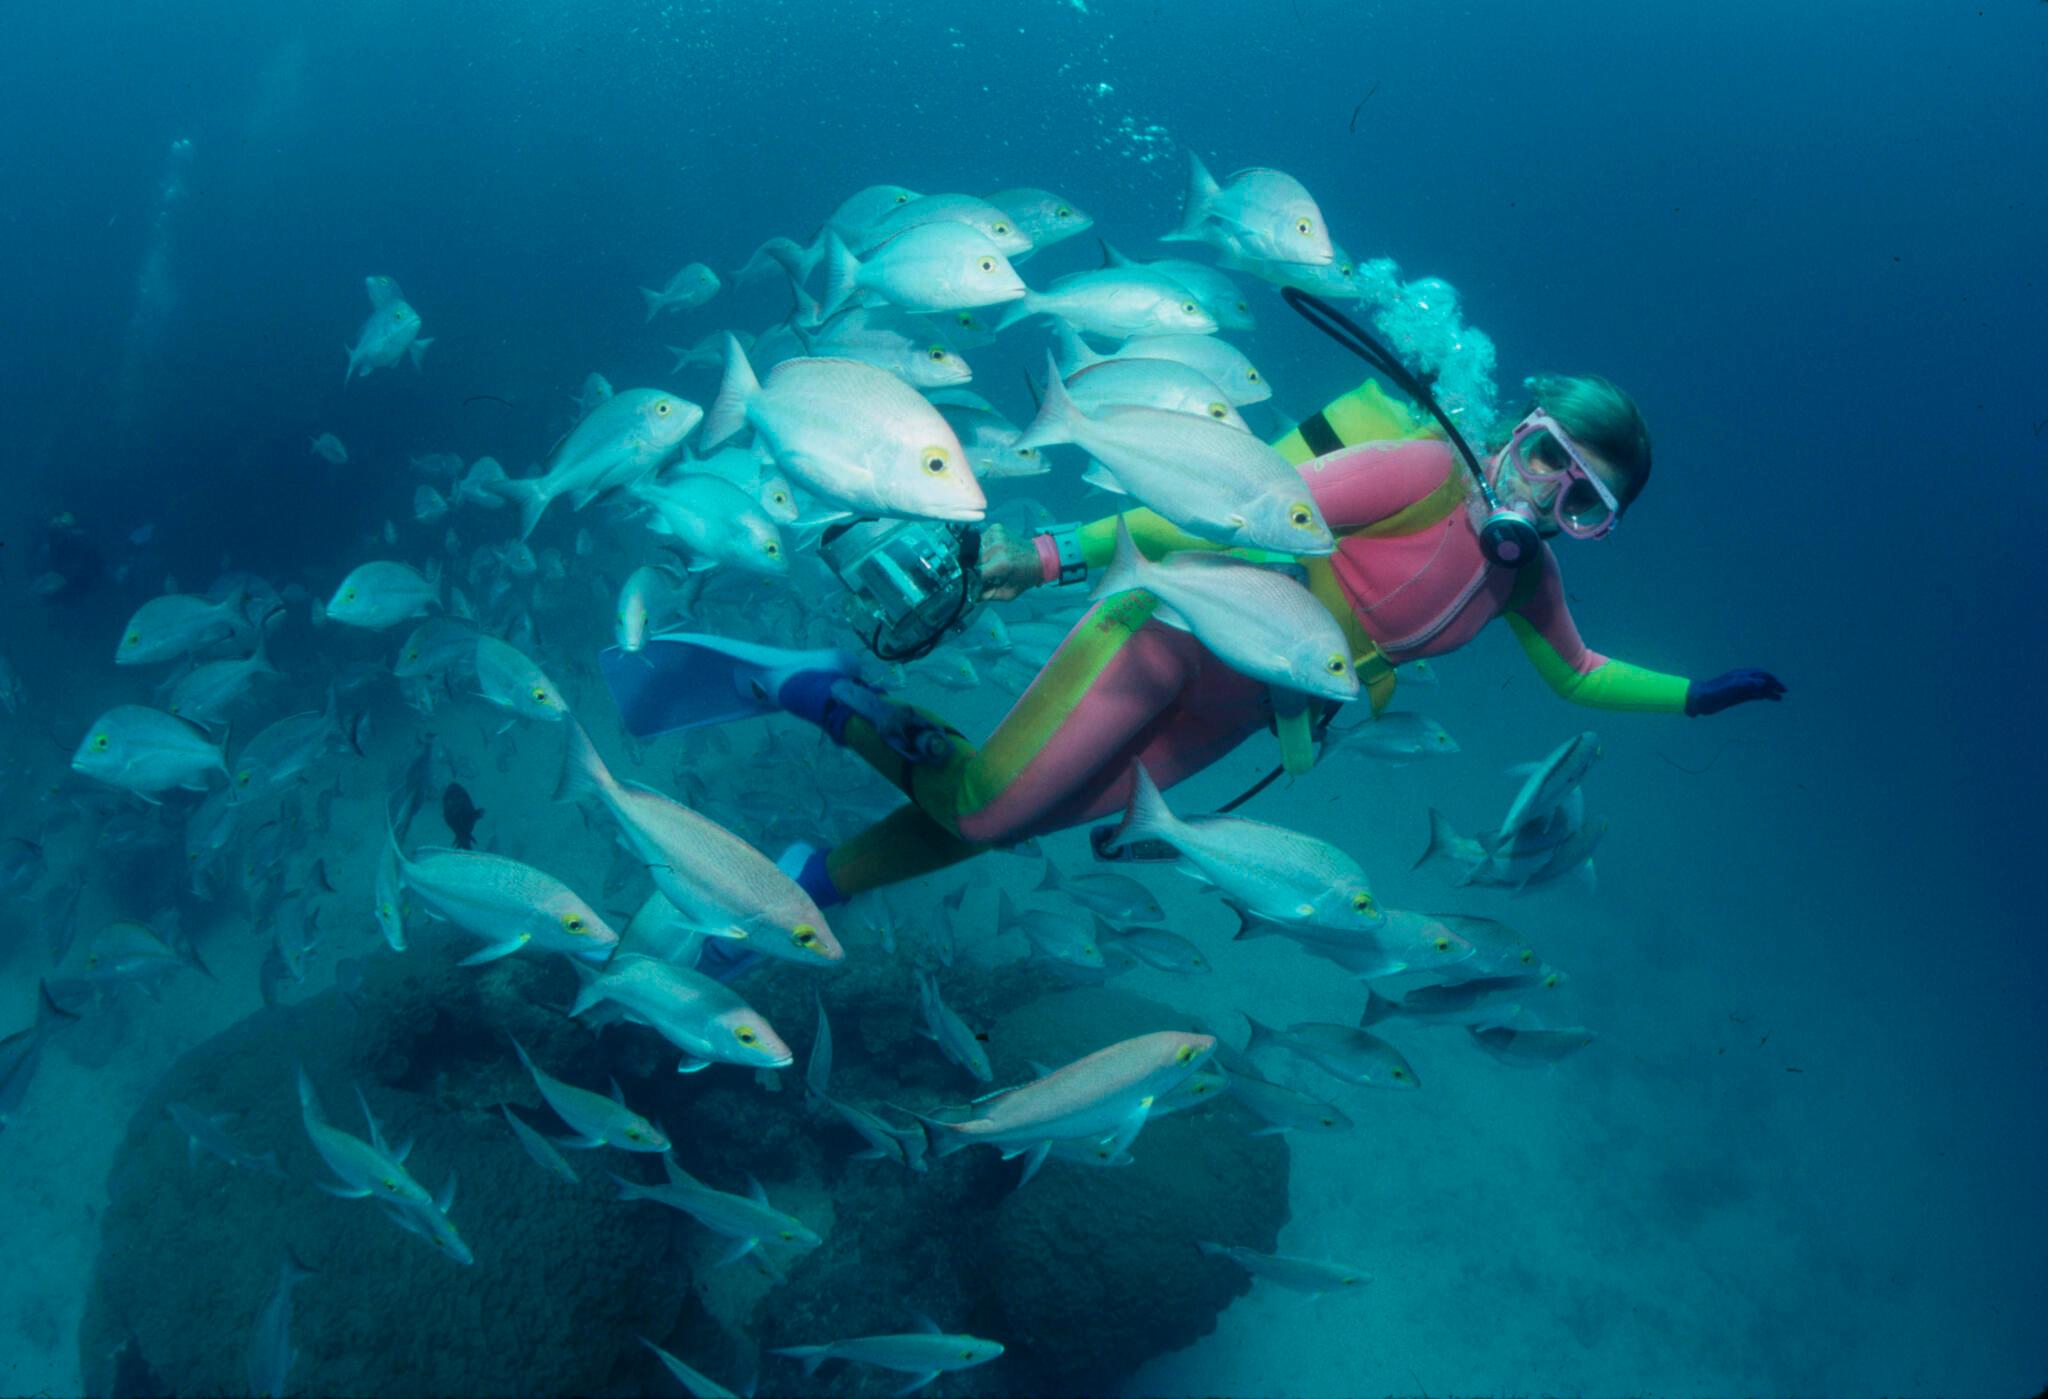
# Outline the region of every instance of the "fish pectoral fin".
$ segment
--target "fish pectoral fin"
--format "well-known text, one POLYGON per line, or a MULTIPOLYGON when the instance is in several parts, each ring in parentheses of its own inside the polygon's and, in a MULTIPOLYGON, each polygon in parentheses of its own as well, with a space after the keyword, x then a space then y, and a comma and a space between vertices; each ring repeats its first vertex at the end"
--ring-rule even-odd
POLYGON ((1027 1156, 1023 1170, 1017 1183, 1018 1189, 1028 1183, 1038 1171, 1048 1157, 1051 1147, 1051 1141, 1047 1140, 1032 1148, 1027 1156))
POLYGON ((608 1144, 605 1139, 585 1135, 581 1136, 550 1139, 553 1145, 563 1149, 594 1149, 608 1144))
POLYGON ((461 960, 458 964, 465 967, 480 965, 516 953, 525 947, 530 940, 529 935, 521 934, 513 938, 500 943, 491 945, 461 960))
POLYGON ((926 1387, 939 1377, 939 1371, 929 1371, 916 1376, 905 1387, 893 1392, 892 1399, 902 1399, 926 1387))
POLYGON ((711 1061, 686 1054, 679 1059, 677 1067, 677 1073, 688 1074, 699 1072, 708 1067, 711 1061))
POLYGON ((756 1237, 747 1237, 736 1241, 718 1257, 714 1267, 724 1267, 738 1261, 756 1249, 761 1241, 756 1237))
POLYGON ((1119 1154, 1130 1146, 1148 1120, 1154 1100, 1148 1098, 1135 1107, 1108 1142, 1111 1156, 1119 1154))
POLYGON ((373 1192, 367 1188, 353 1189, 335 1185, 325 1182, 315 1182, 320 1189, 338 1198, 349 1199, 358 1199, 370 1196, 373 1192))

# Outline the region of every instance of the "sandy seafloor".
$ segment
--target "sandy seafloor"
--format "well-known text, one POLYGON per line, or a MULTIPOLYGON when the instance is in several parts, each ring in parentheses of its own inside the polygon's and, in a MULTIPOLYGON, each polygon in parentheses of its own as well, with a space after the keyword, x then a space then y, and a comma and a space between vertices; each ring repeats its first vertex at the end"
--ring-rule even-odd
MULTIPOLYGON (((2041 1376, 2040 1259, 2000 1236, 2001 1197, 2029 1189, 2001 1158, 2021 1066, 1989 1024, 1965 1034, 1940 983, 1951 958, 1916 967, 1862 954, 1867 927, 1924 903, 1937 871, 1899 866, 1895 883, 1838 879, 1827 746, 1797 747, 1797 708, 1730 716, 1712 731, 1647 716, 1596 716, 1608 753, 1588 783, 1589 811, 1613 820, 1593 894, 1574 885, 1526 898, 1451 888, 1440 870, 1408 871, 1433 804, 1468 828, 1502 809, 1514 786, 1503 770, 1568 736, 1584 717, 1543 693, 1511 646, 1493 639, 1441 665, 1442 687, 1407 689, 1401 703, 1437 715, 1462 742, 1462 754, 1410 767, 1342 755, 1247 809, 1339 840, 1361 857, 1389 905, 1493 914, 1515 922, 1571 980, 1543 1005, 1550 1023, 1592 1026, 1600 1042, 1558 1067, 1514 1070, 1477 1052, 1456 1029, 1390 1027, 1424 1082, 1409 1095, 1345 1087, 1285 1055, 1263 1058, 1269 1074, 1333 1099, 1358 1121, 1352 1132, 1293 1141, 1292 1216, 1281 1249, 1351 1261, 1375 1275, 1365 1294, 1310 1300, 1260 1283, 1195 1347, 1157 1358, 1128 1383, 1130 1394, 2020 1392, 2041 1376)), ((219 984, 183 974, 154 1003, 133 994, 50 1054, 0 1152, 10 1266, 0 1270, 0 1392, 72 1393, 80 1383, 75 1339, 111 1159, 135 1104, 175 1055, 256 1007, 260 943, 235 922, 198 933, 219 984)), ((1241 1040, 1240 1005, 1271 1021, 1355 1018, 1363 990, 1279 939, 1230 943, 1231 916, 1177 873, 1147 872, 1176 927, 1212 954, 1218 974, 1194 980, 1138 968, 1120 983, 1211 1019, 1241 1040)), ((485 748, 497 720, 478 707, 434 722, 477 767, 471 785, 499 850, 534 856, 576 819, 549 804, 561 734, 526 723, 485 748)), ((321 949, 317 986, 339 956, 384 954, 367 917, 378 787, 411 740, 394 720, 368 762, 345 765, 327 861, 343 902, 360 899, 365 918, 321 949)), ((0 1020, 24 1022, 41 960, 41 935, 14 905, 0 954, 0 1020)), ((1271 741, 1257 740, 1170 799, 1187 811, 1221 802, 1266 767, 1271 741)), ((141 688, 126 674, 83 663, 38 698, 81 713, 141 688)), ((971 732, 983 732, 1005 702, 1000 696, 916 691, 971 732)), ((586 890, 603 882, 602 845, 590 839, 540 861, 586 890)), ((100 651, 92 610, 43 616, 45 645, 100 651)), ((10 774, 29 756, 46 779, 55 763, 32 725, 5 727, 10 774)), ((1023 899, 1039 874, 1031 860, 993 855, 977 870, 1023 899)), ((1967 890, 1924 921, 1931 945, 1971 926, 1967 890)), ((913 885, 895 904, 914 916, 961 875, 913 885)), ((1080 867, 1086 849, 1072 832, 1045 843, 1064 868, 1080 867)), ((38 655, 32 616, 18 618, 14 655, 38 655)), ((84 843, 75 824, 51 842, 57 864, 84 843)), ((988 927, 992 892, 977 886, 967 908, 988 927)), ((579 705, 602 705, 586 680, 564 682, 579 705)), ((87 897, 82 936, 111 914, 87 897)), ((983 944, 966 956, 1019 955, 1022 945, 983 944)), ((307 1209, 336 1208, 307 1184, 307 1209)), ((440 838, 430 812, 415 839, 440 838)))

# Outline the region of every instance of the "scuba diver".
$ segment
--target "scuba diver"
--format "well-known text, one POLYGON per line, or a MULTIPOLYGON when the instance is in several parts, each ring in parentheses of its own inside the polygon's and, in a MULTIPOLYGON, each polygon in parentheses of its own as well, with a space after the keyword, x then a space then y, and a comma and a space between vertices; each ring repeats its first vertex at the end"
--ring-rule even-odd
MULTIPOLYGON (((1207 767, 1265 728, 1279 735, 1285 772, 1305 771, 1313 760, 1317 718, 1221 661, 1190 634, 1156 620, 1152 595, 1134 590, 1101 599, 1080 620, 981 747, 929 716, 862 683, 854 657, 837 651, 796 652, 702 635, 653 638, 635 657, 607 651, 603 665, 629 731, 643 736, 778 708, 815 724, 902 790, 910 801, 830 852, 795 846, 781 862, 821 907, 1055 830, 1123 812, 1140 762, 1163 790, 1207 767)), ((1786 693, 1769 672, 1747 668, 1700 681, 1655 672, 1594 652, 1580 636, 1568 609, 1552 541, 1609 539, 1650 479, 1651 439, 1634 401, 1601 377, 1548 375, 1528 380, 1529 410, 1480 460, 1424 385, 1357 327, 1305 296, 1377 354, 1338 336, 1434 414, 1436 429, 1367 380, 1274 444, 1300 471, 1338 543, 1333 555, 1302 559, 1308 588, 1342 626, 1375 717, 1392 697, 1398 665, 1454 651, 1502 616, 1543 679, 1560 697, 1590 707, 1699 716, 1786 693)), ((829 534, 822 553, 863 601, 892 579, 912 606, 895 615, 923 632, 924 648, 891 648, 880 629, 869 645, 886 660, 923 653, 957 625, 973 597, 1001 601, 1036 587, 1080 583, 1109 562, 1120 520, 1145 556, 1222 547, 1137 508, 1087 525, 1054 527, 1025 540, 996 525, 964 539, 958 561, 928 542, 956 537, 930 522, 872 521, 856 558, 837 557, 829 534), (928 541, 908 556, 872 544, 907 538, 928 541)), ((1105 825, 1093 832, 1098 858, 1130 858, 1105 825)))

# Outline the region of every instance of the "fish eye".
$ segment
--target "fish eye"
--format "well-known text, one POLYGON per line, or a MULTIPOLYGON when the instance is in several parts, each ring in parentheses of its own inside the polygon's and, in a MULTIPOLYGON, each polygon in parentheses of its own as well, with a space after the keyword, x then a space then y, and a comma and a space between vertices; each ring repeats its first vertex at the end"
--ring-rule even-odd
POLYGON ((932 346, 928 352, 928 357, 934 362, 942 362, 948 357, 948 353, 943 346, 932 346))
POLYGON ((105 752, 110 746, 110 736, 103 732, 95 735, 92 740, 92 746, 95 751, 105 752))
POLYGON ((1308 528, 1314 523, 1314 513, 1307 504, 1297 503, 1290 507, 1288 517, 1291 524, 1299 528, 1308 528))
POLYGON ((787 494, 779 490, 772 492, 771 497, 772 502, 778 505, 782 505, 787 504, 788 500, 787 494))
POLYGON ((785 1242, 794 1240, 795 1236, 793 1231, 783 1230, 780 1233, 780 1238, 785 1242))
POLYGON ((1434 939, 1432 945, 1437 952, 1444 952, 1449 950, 1451 946, 1449 939, 1445 937, 1439 937, 1434 939))
POLYGON ((1184 301, 1181 305, 1181 310, 1184 314, 1192 316, 1198 314, 1199 308, 1195 302, 1191 301, 1184 301))
POLYGON ((352 602, 356 600, 357 594, 356 589, 349 589, 344 591, 343 598, 344 602, 352 602))
POLYGON ((770 541, 764 546, 766 554, 770 557, 780 557, 781 551, 780 546, 777 542, 770 541))
POLYGON ((139 644, 141 638, 139 632, 130 632, 125 639, 125 644, 132 646, 139 644))
POLYGON ((1335 1123, 1334 1119, 1326 1116, 1320 1119, 1320 1124, 1326 1127, 1334 1127, 1335 1123))
POLYGON ((1017 456, 1028 458, 1036 457, 1036 448, 1015 448, 1017 456))
POLYGON ((1314 226, 1313 221, 1306 217, 1298 218, 1295 225, 1298 235, 1307 236, 1312 233, 1314 226))
POLYGON ((1240 299, 1236 304, 1236 309, 1241 312, 1248 312, 1249 308, 1248 303, 1240 299))
POLYGON ((673 410, 673 404, 668 399, 662 399, 655 404, 655 411, 658 416, 667 417, 673 410))
POLYGON ((398 1192, 398 1185, 394 1180, 387 1178, 382 1182, 386 1189, 394 1193, 398 1192))
POLYGON ((1261 381, 1259 372, 1255 369, 1247 369, 1247 376, 1248 382, 1257 383, 1261 381))
POLYGON ((752 1026, 743 1024, 734 1028, 733 1033, 742 1045, 752 1046, 758 1041, 758 1034, 752 1026))
POLYGON ((1391 1077, 1397 1080, 1405 1079, 1406 1075, 1406 1071, 1396 1067, 1391 1073, 1391 1077))
POLYGON ((578 934, 584 931, 586 925, 585 921, 580 915, 572 913, 562 915, 560 920, 564 929, 573 934, 578 934))
POLYGON ((551 705, 551 700, 545 688, 535 685, 530 692, 531 696, 534 701, 543 705, 551 705))
POLYGON ((972 315, 965 311, 956 314, 956 322, 959 326, 972 328, 976 323, 972 315))
POLYGON ((1332 675, 1342 675, 1346 668, 1346 659, 1340 655, 1333 655, 1325 663, 1325 669, 1332 675))
POLYGON ((981 271, 985 273, 992 273, 995 269, 995 259, 988 257, 984 257, 978 260, 978 265, 981 271))
POLYGON ((949 464, 948 455, 941 449, 933 448, 927 450, 923 458, 924 469, 930 474, 939 475, 945 472, 949 464))
POLYGON ((1071 217, 1071 211, 1067 206, 1061 205, 1055 211, 1055 217, 1061 219, 1066 219, 1071 217))
POLYGON ((999 236, 1006 235, 1010 232, 1009 226, 1005 221, 998 220, 992 226, 992 232, 999 236))
POLYGON ((641 1139, 641 1132, 637 1126, 628 1126, 625 1131, 627 1138, 631 1140, 637 1141, 641 1139))
POLYGON ((1353 264, 1345 263, 1340 266, 1339 271, 1339 275, 1349 280, 1354 274, 1353 264))
POLYGON ((961 1359, 968 1360, 975 1358, 975 1352, 971 1350, 961 1350, 960 1355, 961 1359))
POLYGON ((908 202, 911 196, 906 193, 899 193, 895 198, 895 203, 900 205, 908 202))
POLYGON ((1195 1052, 1193 1046, 1183 1044, 1176 1052, 1174 1061, 1178 1064, 1186 1064, 1193 1058, 1195 1052))
POLYGON ((1523 949, 1520 953, 1518 959, 1522 964, 1527 965, 1535 961, 1535 957, 1532 949, 1523 949))
POLYGON ((1368 893, 1361 891, 1354 894, 1351 901, 1355 911, 1361 914, 1371 914, 1375 908, 1375 902, 1372 896, 1368 893))
POLYGON ((819 942, 818 932, 809 924, 799 924, 792 931, 792 939, 798 946, 809 948, 816 946, 819 942))
POLYGON ((393 320, 402 323, 406 318, 405 313, 403 309, 397 309, 393 311, 393 320))

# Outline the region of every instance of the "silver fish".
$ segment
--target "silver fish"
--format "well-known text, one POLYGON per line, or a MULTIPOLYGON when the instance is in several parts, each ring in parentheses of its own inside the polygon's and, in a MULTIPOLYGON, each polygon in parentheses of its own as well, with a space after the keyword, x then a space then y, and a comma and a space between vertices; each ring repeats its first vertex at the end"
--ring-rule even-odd
POLYGON ((1245 1053, 1267 1046, 1286 1049, 1345 1082, 1360 1085, 1404 1090, 1419 1087, 1419 1080, 1412 1067, 1392 1044, 1355 1026, 1316 1022, 1298 1023, 1283 1030, 1270 1027, 1245 1014, 1252 1031, 1245 1053))
POLYGON ((1196 155, 1189 151, 1189 182, 1180 226, 1160 241, 1202 241, 1239 256, 1283 263, 1328 264, 1335 255, 1323 213, 1299 181, 1277 170, 1254 168, 1238 171, 1219 184, 1196 155))
POLYGON ((1147 407, 1207 417, 1245 432, 1251 431, 1222 388, 1198 371, 1174 360, 1115 357, 1084 367, 1067 376, 1065 386, 1079 410, 1093 416, 1117 407, 1147 407))
POLYGON ((1108 268, 1070 274, 1053 282, 1045 291, 1027 291, 1010 305, 998 322, 999 331, 1038 314, 1054 316, 1080 331, 1117 339, 1149 334, 1208 334, 1218 329, 1216 321, 1181 284, 1164 275, 1137 268, 1108 268))
POLYGON ((780 530, 751 495, 716 475, 690 472, 661 484, 645 484, 632 488, 630 495, 648 511, 647 525, 652 532, 685 553, 693 570, 722 564, 763 576, 781 578, 789 573, 789 559, 780 530))
POLYGON ((1517 1028, 1503 1024, 1475 1025, 1468 1026, 1468 1032, 1474 1043, 1505 1063, 1520 1065, 1552 1063, 1576 1053, 1592 1044, 1596 1038, 1593 1032, 1584 1028, 1550 1029, 1517 1028))
POLYGON ((980 1039, 944 1001, 934 977, 927 973, 918 978, 920 1010, 926 1022, 926 1032, 946 1056, 981 1083, 993 1081, 993 1070, 980 1039))
POLYGON ((663 312, 688 310, 707 302, 721 289, 722 283, 714 271, 703 263, 691 263, 674 273, 661 289, 638 288, 646 306, 646 321, 651 322, 663 312))
POLYGON ((374 369, 389 369, 409 355, 416 369, 423 367, 423 356, 434 340, 420 337, 422 322, 418 311, 404 299, 396 281, 388 276, 366 277, 365 288, 373 309, 361 327, 355 346, 346 348, 347 362, 343 381, 370 374, 374 369))
POLYGON ((519 539, 526 539, 553 500, 566 496, 579 511, 601 493, 633 485, 656 472, 705 416, 699 406, 660 389, 641 388, 620 391, 600 405, 563 440, 540 477, 506 481, 497 487, 498 493, 520 505, 519 539))
POLYGON ((248 632, 249 624, 244 614, 245 596, 238 587, 220 601, 189 594, 170 593, 150 600, 137 609, 126 625, 113 655, 116 665, 150 664, 173 659, 178 656, 248 632))
POLYGON ((287 1249, 282 1263, 278 1282, 258 1313, 247 1355, 247 1374, 251 1394, 266 1399, 282 1399, 289 1391, 289 1374, 297 1355, 290 1333, 292 1294, 297 1285, 316 1274, 296 1260, 287 1249))
POLYGON ((311 451, 331 464, 337 465, 346 464, 349 459, 345 445, 331 431, 310 439, 311 451))
POLYGON ((775 367, 764 384, 756 379, 744 351, 728 339, 725 378, 704 425, 703 446, 717 446, 745 426, 753 426, 779 465, 817 492, 860 510, 966 521, 982 519, 987 504, 955 436, 938 411, 901 380, 871 365, 836 359, 791 359, 775 367))
POLYGON ((1567 740, 1542 761, 1530 767, 1523 785, 1500 824, 1501 831, 1514 832, 1556 810, 1585 778, 1604 751, 1596 734, 1588 731, 1567 740))
POLYGON ((501 1103, 501 1113, 511 1130, 532 1159, 544 1169, 573 1185, 580 1184, 580 1178, 576 1172, 544 1136, 511 1112, 510 1107, 501 1103))
POLYGON ((685 1053, 677 1071, 694 1072, 718 1061, 756 1068, 782 1068, 793 1063, 793 1053, 769 1023, 725 984, 691 970, 643 956, 615 956, 602 973, 580 972, 584 980, 570 1013, 577 1016, 593 1011, 619 1013, 654 1030, 685 1053))
POLYGON ((987 196, 985 202, 1009 215, 1014 224, 1033 243, 1030 253, 1016 255, 1020 259, 1084 232, 1094 225, 1093 217, 1071 202, 1048 190, 1026 187, 1001 190, 987 196))
POLYGON ((1351 1266, 1292 1256, 1260 1253, 1246 1247, 1202 1241, 1196 1247, 1206 1256, 1225 1258, 1254 1275, 1291 1290, 1315 1297, 1330 1292, 1361 1289, 1372 1281, 1372 1276, 1351 1266))
POLYGON ((618 934, 563 882, 535 868, 504 857, 473 850, 425 848, 414 861, 396 853, 400 884, 418 896, 421 909, 484 940, 487 945, 462 963, 474 965, 518 952, 531 944, 536 950, 559 952, 579 961, 604 962, 618 942, 618 934))
POLYGON ((1017 445, 1037 448, 1072 443, 1097 460, 1083 478, 1102 489, 1131 496, 1189 532, 1223 545, 1265 549, 1296 555, 1329 554, 1335 541, 1303 478, 1278 452, 1249 434, 1204 417, 1145 407, 1115 407, 1093 416, 1081 412, 1055 374, 1048 379, 1040 411, 1017 445))
POLYGON ((1271 398, 1271 385, 1243 352, 1217 336, 1193 334, 1146 335, 1130 339, 1108 356, 1095 353, 1070 327, 1055 324, 1056 362, 1068 374, 1108 359, 1140 358, 1170 360, 1195 370, 1221 388, 1231 403, 1240 408, 1271 398))
POLYGON ((390 561, 375 561, 358 566, 340 583, 324 609, 328 620, 377 631, 419 616, 439 606, 440 587, 407 564, 390 561))
POLYGON ((479 636, 476 643, 475 663, 480 692, 487 700, 522 717, 558 723, 566 717, 567 708, 556 685, 537 664, 516 647, 495 637, 479 636))
POLYGON ((90 726, 70 760, 73 771, 131 791, 153 802, 157 793, 177 788, 204 790, 212 773, 227 771, 224 755, 198 728, 171 715, 144 706, 121 705, 107 711, 90 726))
POLYGON ((773 1207, 757 1179, 748 1176, 749 1194, 741 1195, 715 1190, 682 1170, 668 1154, 661 1157, 668 1183, 650 1187, 614 1175, 622 1200, 650 1199, 687 1213, 708 1228, 734 1242, 718 1262, 723 1266, 759 1249, 766 1255, 789 1250, 806 1253, 822 1244, 822 1238, 799 1219, 773 1207))
POLYGON ((236 1116, 231 1113, 209 1116, 183 1103, 167 1103, 167 1114, 188 1139, 188 1161, 195 1165, 202 1152, 212 1155, 235 1169, 257 1172, 283 1178, 285 1174, 281 1168, 275 1151, 268 1151, 259 1156, 243 1150, 229 1135, 227 1128, 236 1116))
POLYGON ((861 258, 836 235, 828 233, 825 246, 826 279, 822 310, 828 317, 842 310, 857 294, 868 294, 909 312, 930 313, 996 305, 1028 297, 1027 289, 1003 252, 987 237, 965 224, 943 221, 913 227, 880 244, 861 258))
POLYGON ((611 1145, 625 1151, 666 1153, 671 1143, 657 1126, 628 1107, 615 1081, 611 1098, 548 1076, 536 1066, 517 1039, 512 1039, 515 1052, 548 1106, 578 1135, 557 1144, 579 1150, 611 1145))
POLYGON ((713 1381, 643 1336, 638 1338, 645 1347, 650 1350, 678 1382, 696 1399, 741 1399, 735 1392, 713 1381))
POLYGON ((819 1345, 776 1348, 775 1353, 802 1360, 807 1376, 828 1360, 846 1361, 911 1374, 914 1382, 895 1393, 904 1397, 928 1385, 942 1372, 967 1369, 993 1361, 1005 1352, 1001 1343, 963 1334, 943 1334, 927 1319, 919 1317, 924 1329, 911 1333, 850 1338, 819 1345))

